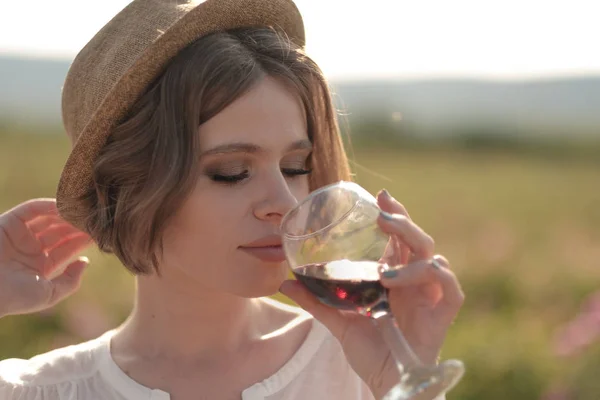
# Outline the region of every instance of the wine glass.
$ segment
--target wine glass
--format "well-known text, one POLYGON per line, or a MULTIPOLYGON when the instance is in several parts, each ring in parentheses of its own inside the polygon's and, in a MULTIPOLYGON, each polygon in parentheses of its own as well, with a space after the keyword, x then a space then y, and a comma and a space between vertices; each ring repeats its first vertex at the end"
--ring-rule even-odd
POLYGON ((413 352, 396 323, 387 299, 387 290, 381 285, 379 272, 381 268, 390 268, 381 261, 388 245, 393 245, 393 238, 380 229, 376 221, 381 211, 375 198, 365 189, 353 182, 339 181, 316 190, 311 193, 283 217, 281 224, 283 247, 289 264, 295 277, 324 304, 340 309, 354 311, 371 318, 379 329, 395 360, 401 375, 400 382, 385 395, 384 400, 430 399, 447 392, 459 381, 464 372, 463 363, 457 360, 448 360, 434 366, 424 365, 413 352))

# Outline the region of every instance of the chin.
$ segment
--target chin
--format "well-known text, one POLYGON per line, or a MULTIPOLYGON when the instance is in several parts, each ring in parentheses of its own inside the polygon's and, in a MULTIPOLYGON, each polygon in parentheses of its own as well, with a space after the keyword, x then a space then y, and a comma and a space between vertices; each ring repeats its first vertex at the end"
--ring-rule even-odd
POLYGON ((266 266, 267 270, 255 275, 250 279, 246 280, 245 284, 240 288, 243 293, 239 293, 242 297, 253 298, 271 296, 278 293, 279 288, 283 282, 288 276, 289 272, 288 273, 287 263, 282 263, 278 266, 270 265, 266 266))

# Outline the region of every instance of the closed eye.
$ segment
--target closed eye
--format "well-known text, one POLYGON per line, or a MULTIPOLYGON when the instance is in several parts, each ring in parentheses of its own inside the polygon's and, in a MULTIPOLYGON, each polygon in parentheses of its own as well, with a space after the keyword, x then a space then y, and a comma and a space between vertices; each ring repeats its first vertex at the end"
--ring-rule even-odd
MULTIPOLYGON (((211 174, 210 177, 213 181, 220 183, 229 184, 234 184, 243 181, 249 177, 249 171, 241 172, 243 173, 232 175, 216 174, 211 174)), ((280 171, 285 175, 289 177, 295 177, 310 174, 312 171, 312 169, 302 169, 284 168, 280 171)))
POLYGON ((312 169, 295 169, 285 168, 281 170, 284 174, 290 177, 305 175, 312 173, 312 169))
POLYGON ((245 171, 242 173, 234 175, 230 175, 212 174, 210 177, 213 181, 223 183, 228 183, 230 184, 239 182, 249 177, 249 171, 245 171))

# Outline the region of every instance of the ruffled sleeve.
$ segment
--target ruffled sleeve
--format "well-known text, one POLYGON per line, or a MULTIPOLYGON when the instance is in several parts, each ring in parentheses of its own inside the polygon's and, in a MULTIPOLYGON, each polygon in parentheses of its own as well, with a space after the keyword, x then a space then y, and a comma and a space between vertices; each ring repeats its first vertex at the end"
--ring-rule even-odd
POLYGON ((72 382, 67 381, 52 385, 38 385, 31 381, 31 371, 28 371, 30 365, 27 360, 14 359, 0 360, 0 400, 56 400, 73 399, 77 398, 76 387, 72 382))
POLYGON ((106 348, 106 341, 105 336, 91 341, 55 350, 39 355, 27 360, 15 358, 0 361, 0 400, 89 400, 93 399, 122 400, 122 397, 115 396, 110 384, 104 381, 98 371, 97 353, 106 348))

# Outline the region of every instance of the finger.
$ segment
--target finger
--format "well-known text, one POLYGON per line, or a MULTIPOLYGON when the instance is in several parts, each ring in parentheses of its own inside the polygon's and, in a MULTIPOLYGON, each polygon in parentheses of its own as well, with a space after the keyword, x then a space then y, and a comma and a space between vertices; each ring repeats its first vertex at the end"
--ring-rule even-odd
POLYGON ((401 242, 408 246, 411 252, 419 259, 429 259, 433 257, 435 244, 432 238, 410 219, 404 215, 400 214, 392 214, 382 211, 378 220, 380 228, 386 233, 397 236, 401 242))
POLYGON ((432 266, 439 269, 442 268, 450 269, 450 264, 449 262, 444 256, 440 255, 436 255, 432 257, 432 266))
POLYGON ((381 209, 389 213, 396 214, 400 214, 404 215, 409 218, 410 217, 406 209, 402 204, 392 197, 390 193, 385 189, 384 189, 378 193, 377 198, 378 204, 381 209))
POLYGON ((63 220, 60 216, 54 215, 43 215, 45 216, 40 216, 28 222, 27 225, 30 231, 36 234, 41 232, 53 225, 62 224, 67 224, 67 222, 63 220))
POLYGON ((435 258, 426 261, 422 260, 397 268, 389 269, 382 272, 382 285, 390 289, 408 287, 428 284, 433 283, 439 283, 443 293, 441 301, 454 308, 460 308, 464 301, 464 295, 457 278, 453 272, 448 268, 441 266, 449 264, 446 259, 440 256, 435 256, 435 258))
POLYGON ((85 269, 89 263, 88 257, 80 257, 80 258, 68 265, 65 269, 62 274, 56 277, 50 281, 52 288, 52 293, 49 302, 49 306, 55 305, 64 298, 76 291, 80 286, 82 276, 85 269))
MULTIPOLYGON (((404 215, 408 218, 411 219, 406 209, 402 204, 392 197, 386 189, 384 189, 378 193, 377 198, 379 206, 382 210, 392 214, 399 214, 404 215)), ((400 241, 396 239, 390 242, 390 250, 395 252, 393 259, 395 263, 390 265, 402 265, 408 263, 412 252, 408 246, 400 241)))
POLYGON ((49 274, 62 265, 72 257, 92 244, 92 240, 86 235, 77 235, 79 236, 74 236, 66 241, 64 241, 48 251, 47 252, 48 257, 44 268, 45 274, 49 274))
POLYGON ((13 215, 7 215, 0 223, 0 247, 5 241, 8 248, 12 248, 19 254, 28 257, 38 255, 42 250, 41 245, 34 235, 21 220, 13 215))
POLYGON ((80 236, 89 237, 89 236, 69 224, 58 224, 50 227, 44 231, 40 233, 37 237, 41 244, 43 249, 47 250, 58 245, 62 242, 73 238, 76 236, 80 236))
POLYGON ((347 323, 340 311, 323 304, 310 293, 299 281, 293 280, 285 280, 282 284, 279 290, 283 294, 287 296, 305 310, 311 314, 331 331, 333 335, 339 338, 344 332, 347 323))
POLYGON ((8 240, 13 248, 25 255, 36 255, 42 248, 26 225, 28 221, 42 215, 58 215, 56 204, 54 199, 33 199, 20 204, 0 215, 0 229, 3 233, 0 238, 8 240))
POLYGON ((46 215, 58 215, 58 212, 55 199, 45 198, 40 198, 27 201, 20 204, 11 209, 0 216, 0 223, 2 218, 10 216, 14 216, 24 223, 25 223, 39 216, 46 215))
POLYGON ((391 266, 395 266, 407 264, 412 255, 413 255, 409 247, 401 241, 398 237, 394 235, 390 235, 384 251, 382 256, 379 260, 380 263, 383 263, 391 266))
POLYGON ((404 259, 407 258, 410 251, 407 246, 400 241, 395 235, 390 236, 382 257, 377 261, 382 264, 386 264, 390 266, 396 266, 405 264, 404 259), (407 253, 406 258, 404 253, 407 253))

